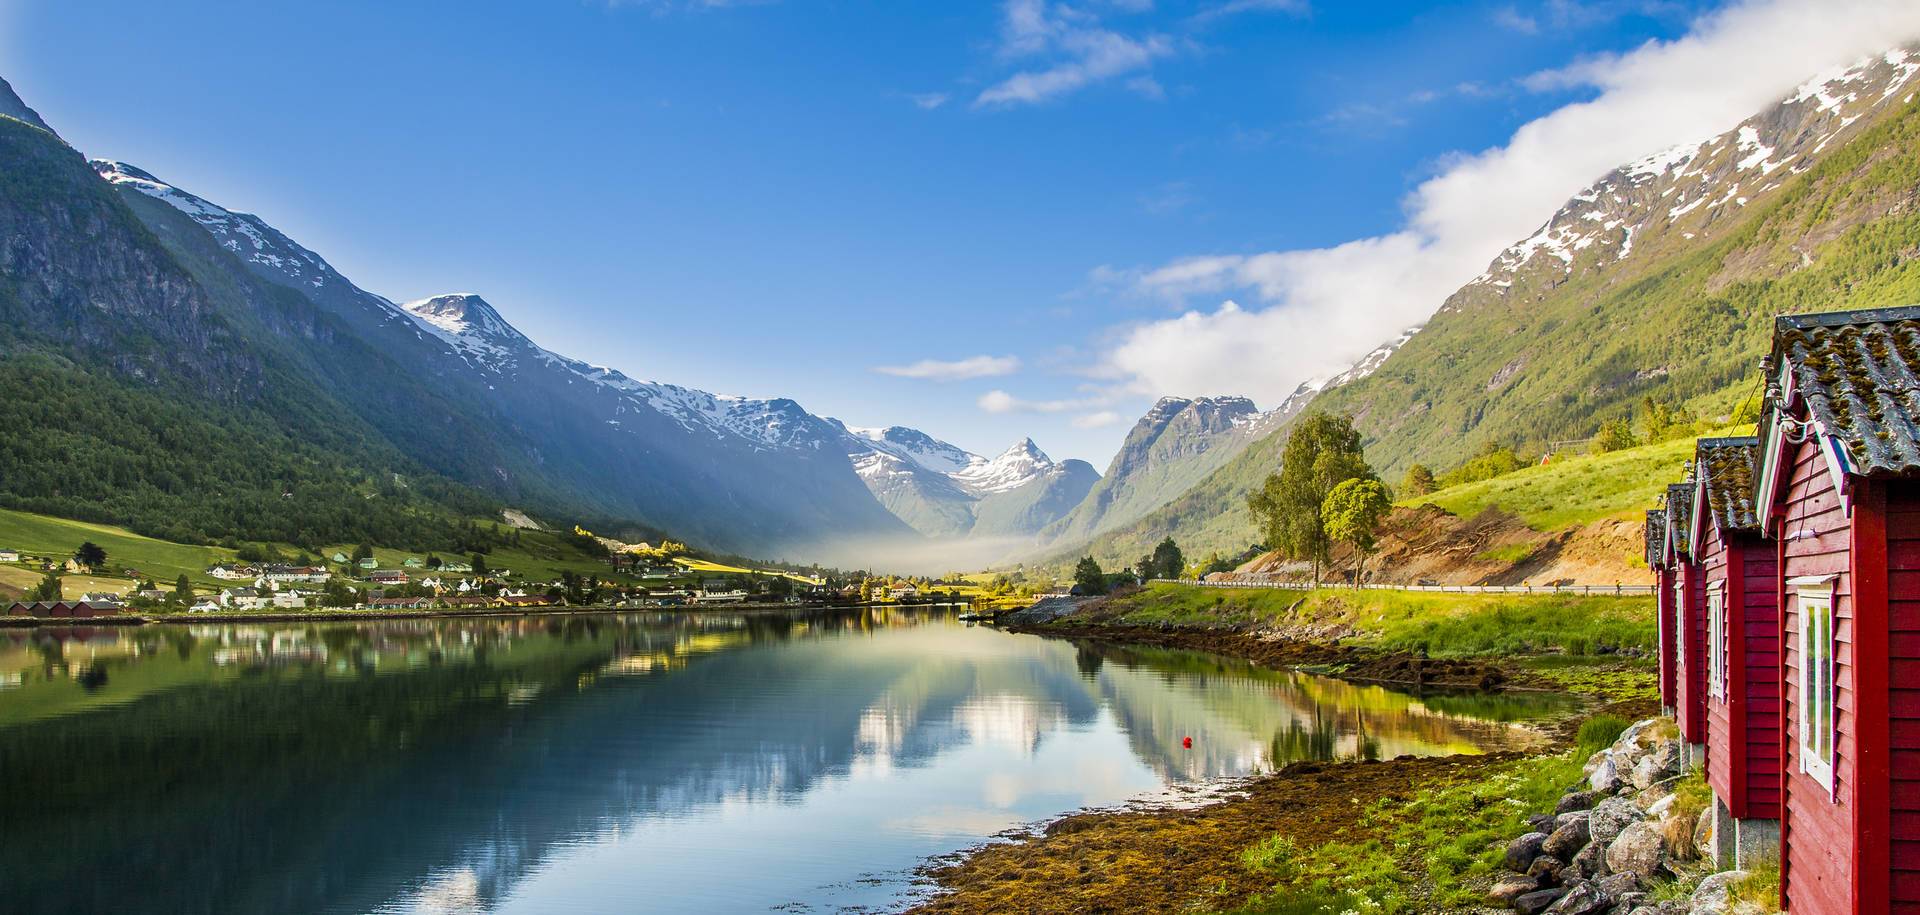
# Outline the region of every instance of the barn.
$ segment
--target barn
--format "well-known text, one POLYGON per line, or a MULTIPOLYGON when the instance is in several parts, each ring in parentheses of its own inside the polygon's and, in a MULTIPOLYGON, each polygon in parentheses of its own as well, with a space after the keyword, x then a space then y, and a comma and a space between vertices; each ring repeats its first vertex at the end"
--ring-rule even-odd
POLYGON ((1675 667, 1673 571, 1665 553, 1665 537, 1666 517, 1664 509, 1649 509, 1644 524, 1645 542, 1645 560, 1655 579, 1659 695, 1663 714, 1670 716, 1675 714, 1675 667))
POLYGON ((1775 543, 1761 536, 1753 499, 1760 444, 1756 437, 1698 439, 1694 462, 1695 487, 1689 538, 1705 592, 1705 650, 1702 656, 1707 733, 1706 778, 1714 796, 1713 837, 1716 860, 1724 866, 1746 867, 1753 861, 1774 856, 1778 851, 1780 792, 1780 712, 1779 591, 1775 543))
POLYGON ((1669 586, 1675 644, 1675 720, 1691 752, 1691 761, 1698 766, 1704 759, 1706 734, 1705 617, 1705 592, 1701 574, 1689 547, 1695 484, 1691 481, 1668 486, 1666 510, 1665 549, 1666 562, 1672 577, 1669 586))
POLYGON ((1776 321, 1767 370, 1767 406, 1759 426, 1762 449, 1756 511, 1776 544, 1783 589, 1781 641, 1783 651, 1781 860, 1783 903, 1796 915, 1920 910, 1920 426, 1920 307, 1780 317, 1776 321))

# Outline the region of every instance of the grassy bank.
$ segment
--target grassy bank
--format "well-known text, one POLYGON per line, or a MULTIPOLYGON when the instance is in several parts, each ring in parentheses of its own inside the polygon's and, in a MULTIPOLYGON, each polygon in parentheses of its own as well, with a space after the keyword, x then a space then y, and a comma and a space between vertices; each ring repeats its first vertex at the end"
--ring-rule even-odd
POLYGON ((1629 723, 1623 719, 1603 714, 1582 725, 1574 748, 1562 753, 1516 760, 1418 790, 1406 797, 1390 796, 1373 799, 1360 813, 1348 838, 1306 846, 1287 834, 1275 834, 1241 851, 1243 865, 1272 879, 1273 887, 1234 911, 1267 915, 1353 911, 1392 913, 1475 909, 1483 902, 1485 886, 1501 870, 1505 841, 1526 831, 1526 816, 1551 809, 1564 791, 1582 778, 1581 764, 1591 754, 1609 745, 1629 723))
POLYGON ((1444 658, 1499 658, 1570 691, 1614 701, 1652 698, 1655 687, 1652 657, 1656 636, 1654 600, 1651 596, 1520 595, 1408 592, 1330 588, 1304 592, 1281 589, 1229 589, 1156 583, 1138 591, 1108 598, 1088 613, 1097 622, 1116 625, 1197 627, 1257 627, 1311 640, 1339 639, 1342 644, 1444 658))

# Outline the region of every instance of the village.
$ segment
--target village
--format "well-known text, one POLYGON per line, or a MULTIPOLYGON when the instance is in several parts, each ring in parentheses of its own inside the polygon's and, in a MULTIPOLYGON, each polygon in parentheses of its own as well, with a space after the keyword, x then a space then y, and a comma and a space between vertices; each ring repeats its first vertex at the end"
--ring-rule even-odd
POLYGON ((475 611, 581 607, 624 609, 759 605, 776 606, 895 603, 908 604, 960 599, 962 585, 927 579, 861 576, 850 580, 725 566, 700 560, 650 561, 640 557, 646 550, 612 552, 605 575, 562 572, 558 578, 528 580, 508 568, 490 569, 478 554, 469 561, 446 560, 434 555, 406 557, 390 568, 371 555, 333 554, 324 561, 302 556, 295 562, 226 562, 203 569, 203 577, 220 583, 216 588, 196 588, 185 573, 170 587, 161 587, 136 569, 119 570, 134 584, 126 590, 86 591, 77 597, 55 596, 61 575, 83 576, 105 569, 106 557, 89 541, 71 557, 33 556, 14 549, 0 549, 0 563, 22 565, 44 573, 42 591, 5 604, 0 617, 34 619, 129 617, 139 614, 295 613, 305 611, 475 611))

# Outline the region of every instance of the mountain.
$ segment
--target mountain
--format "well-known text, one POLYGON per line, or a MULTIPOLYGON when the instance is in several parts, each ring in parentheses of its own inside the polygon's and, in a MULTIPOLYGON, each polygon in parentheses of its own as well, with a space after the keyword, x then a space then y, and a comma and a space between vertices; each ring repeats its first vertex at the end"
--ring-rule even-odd
POLYGON ((1027 438, 990 460, 910 428, 863 429, 843 427, 856 471, 880 504, 916 530, 931 537, 1029 537, 1060 518, 1083 500, 1099 476, 1088 463, 1076 459, 1056 463, 1027 438))
POLYGON ((1252 443, 1273 431, 1286 414, 1281 411, 1262 413, 1251 400, 1241 397, 1206 397, 1194 399, 1167 396, 1158 401, 1132 428, 1104 475, 1079 505, 1043 533, 1049 540, 1074 544, 1139 518, 1179 496, 1252 443))
POLYGON ((402 306, 356 287, 323 259, 255 216, 231 211, 124 162, 82 160, 8 89, 0 94, 1 224, 8 226, 0 351, 7 352, 9 426, 41 432, 9 449, 19 460, 0 484, 0 503, 122 524, 180 539, 237 536, 307 543, 406 536, 447 549, 477 535, 464 520, 512 505, 571 518, 627 519, 709 547, 759 555, 829 550, 834 541, 915 536, 911 529, 874 500, 847 458, 844 429, 785 400, 722 396, 629 377, 543 350, 475 294, 440 296, 402 306), (378 494, 389 499, 392 511, 358 507, 378 494), (61 464, 48 443, 82 456, 61 464))
POLYGON ((0 116, 12 118, 50 133, 55 133, 52 127, 47 124, 36 111, 27 105, 15 92, 7 81, 0 79, 0 116))
MULTIPOLYGON (((1920 302, 1920 109, 1915 105, 1920 49, 1908 47, 1861 59, 1816 76, 1775 104, 1722 132, 1625 163, 1570 198, 1537 232, 1493 255, 1487 270, 1445 300, 1430 320, 1393 346, 1370 373, 1302 393, 1313 408, 1350 413, 1363 432, 1370 462, 1394 481, 1416 460, 1440 470, 1459 464, 1489 441, 1539 448, 1590 437, 1604 421, 1629 415, 1644 398, 1685 405, 1699 417, 1726 417, 1752 390, 1752 365, 1763 353, 1774 314, 1920 302)), ((1097 537, 1089 549, 1102 561, 1125 561, 1170 532, 1189 550, 1240 551, 1256 537, 1244 499, 1278 463, 1282 431, 1253 444, 1161 509, 1097 537)))

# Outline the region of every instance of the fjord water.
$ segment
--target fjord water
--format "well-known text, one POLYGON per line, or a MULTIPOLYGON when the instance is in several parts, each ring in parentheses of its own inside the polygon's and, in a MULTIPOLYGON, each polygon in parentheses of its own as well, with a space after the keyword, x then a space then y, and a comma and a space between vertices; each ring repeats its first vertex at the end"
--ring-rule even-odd
POLYGON ((912 869, 926 857, 961 849, 1006 829, 1090 805, 1109 805, 1182 783, 1261 772, 1301 759, 1474 752, 1531 740, 1515 720, 1544 712, 1548 698, 1414 696, 1189 653, 1080 644, 967 626, 947 612, 866 610, 829 613, 624 614, 275 625, 220 624, 0 632, 0 907, 10 912, 604 912, 829 911, 896 906, 913 891, 912 869))

